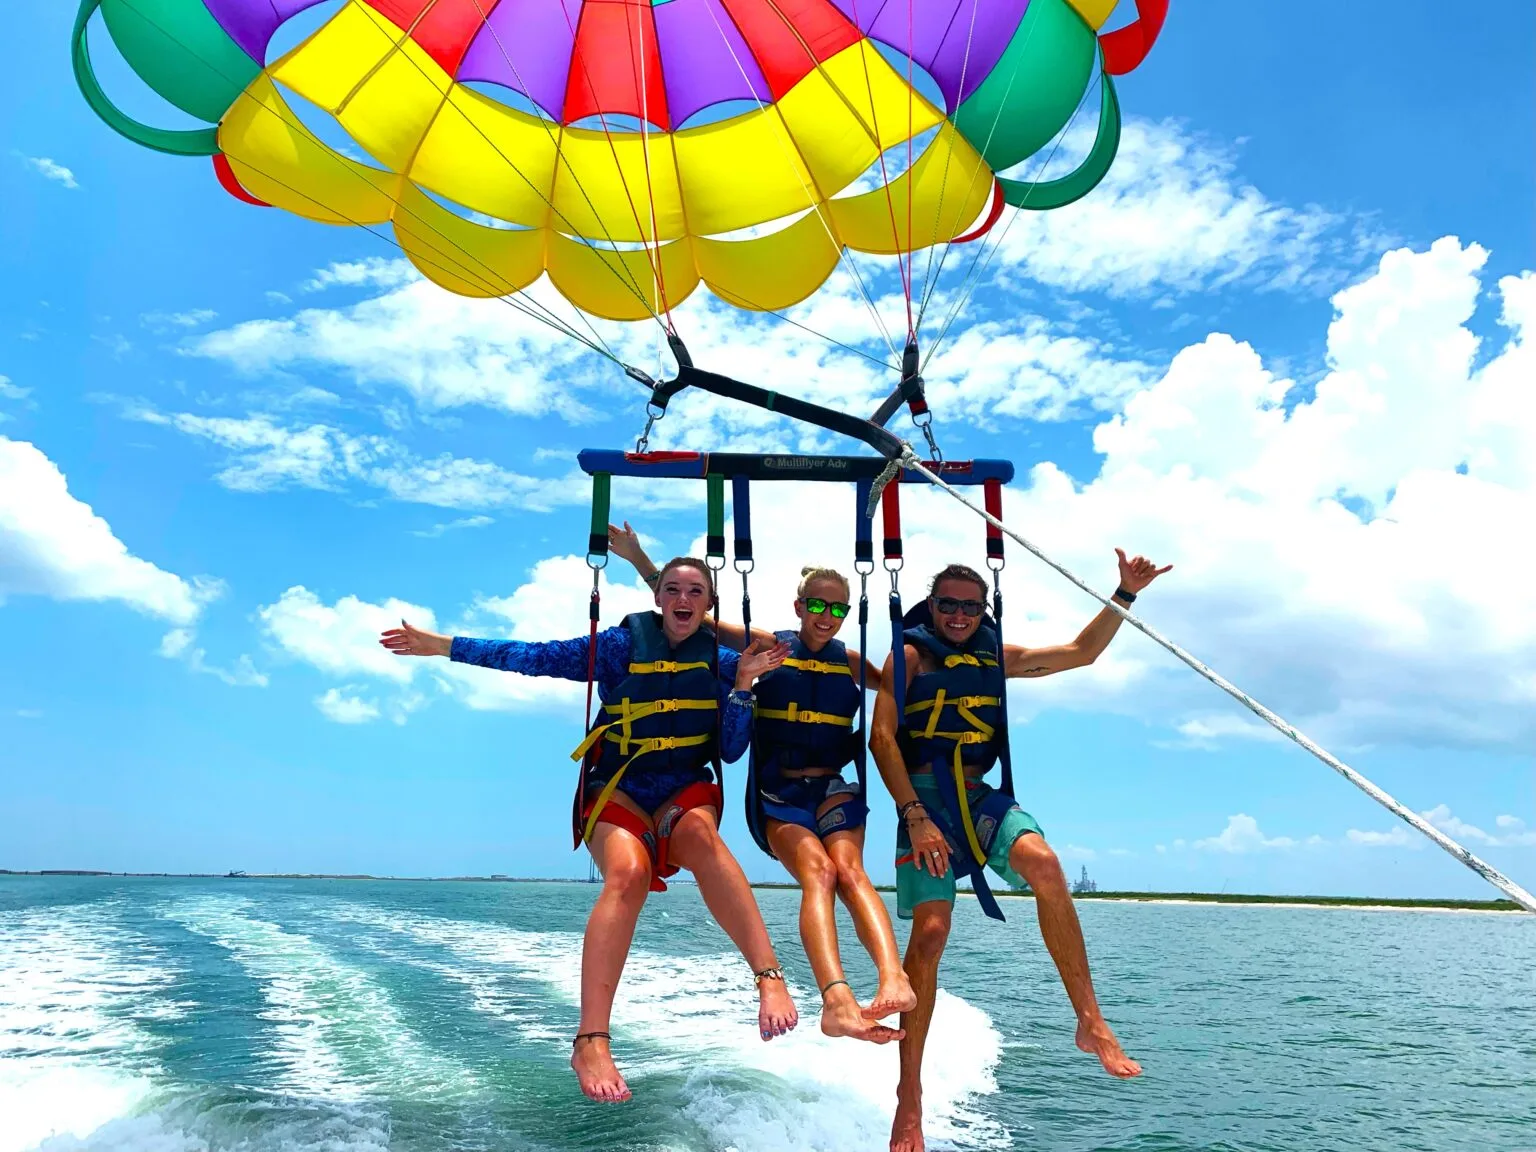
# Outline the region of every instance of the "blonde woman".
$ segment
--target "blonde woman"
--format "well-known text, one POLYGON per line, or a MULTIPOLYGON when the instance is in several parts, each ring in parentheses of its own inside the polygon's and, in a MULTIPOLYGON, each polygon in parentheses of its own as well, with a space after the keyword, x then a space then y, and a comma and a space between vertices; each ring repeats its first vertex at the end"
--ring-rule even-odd
MULTIPOLYGON (((781 861, 802 888, 799 928, 823 1001, 821 1029, 828 1036, 847 1036, 882 1044, 902 1038, 902 1031, 878 1024, 880 1019, 915 1007, 916 997, 901 964, 889 915, 864 868, 862 858, 867 808, 856 784, 842 775, 860 751, 855 721, 860 707, 859 676, 862 669, 872 690, 880 686, 880 671, 836 638, 850 610, 848 579, 830 568, 805 568, 793 602, 799 628, 771 633, 755 630, 749 639, 739 625, 719 622, 719 639, 726 647, 788 645, 788 657, 756 682, 748 813, 753 837, 764 851, 781 861), (878 969, 878 989, 868 1007, 861 1007, 846 979, 836 937, 834 893, 847 905, 860 939, 878 969)), ((609 525, 610 551, 631 563, 649 584, 660 575, 627 522, 622 529, 609 525)))

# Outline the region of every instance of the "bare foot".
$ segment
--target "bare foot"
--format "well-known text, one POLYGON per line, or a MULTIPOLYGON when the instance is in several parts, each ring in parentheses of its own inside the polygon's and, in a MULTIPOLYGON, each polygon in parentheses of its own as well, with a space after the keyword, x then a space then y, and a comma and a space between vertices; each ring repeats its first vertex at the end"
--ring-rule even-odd
POLYGON ((886 1027, 867 1018, 867 1010, 862 1010, 853 996, 849 994, 827 1001, 824 1005, 821 1017, 821 1032, 830 1037, 848 1037, 883 1044, 902 1039, 905 1034, 903 1030, 886 1027))
POLYGON ((609 1039, 603 1034, 579 1036, 573 1047, 571 1066, 577 1075, 582 1092, 592 1100, 602 1102, 621 1102, 629 1100, 632 1094, 612 1059, 609 1039))
POLYGON ((925 1145, 921 1125, 922 1118, 920 1096, 915 1093, 910 1097, 898 1089, 898 1100, 894 1118, 890 1143, 890 1152, 925 1152, 925 1145))
POLYGON ((1142 1071, 1140 1064, 1126 1055, 1114 1033, 1103 1019, 1099 1018, 1095 1021, 1081 1021, 1076 1030, 1076 1044, 1083 1051, 1097 1056, 1107 1072, 1117 1077, 1128 1078, 1140 1075, 1142 1071))
POLYGON ((868 1007, 863 1010, 864 1016, 872 1020, 882 1019, 893 1014, 911 1011, 917 1005, 917 998, 904 971, 898 968, 890 973, 881 975, 875 997, 868 1007))
POLYGON ((758 983, 760 1002, 759 1021, 761 1038, 765 1041, 784 1034, 795 1027, 798 1022, 798 1014, 783 979, 763 978, 758 983))

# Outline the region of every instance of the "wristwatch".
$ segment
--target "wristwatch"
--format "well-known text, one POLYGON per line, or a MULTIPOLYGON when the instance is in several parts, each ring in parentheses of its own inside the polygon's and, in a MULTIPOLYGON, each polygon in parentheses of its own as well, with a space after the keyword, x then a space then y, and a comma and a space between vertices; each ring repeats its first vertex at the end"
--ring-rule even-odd
POLYGON ((751 706, 755 700, 755 695, 751 690, 732 689, 729 698, 732 703, 736 703, 745 706, 751 706))

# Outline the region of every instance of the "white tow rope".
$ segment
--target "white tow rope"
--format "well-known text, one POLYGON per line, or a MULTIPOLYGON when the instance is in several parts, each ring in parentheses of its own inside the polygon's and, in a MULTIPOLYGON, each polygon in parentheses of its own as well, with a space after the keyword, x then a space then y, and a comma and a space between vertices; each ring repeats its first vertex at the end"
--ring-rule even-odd
POLYGON ((1245 693, 1111 599, 1102 596, 1071 571, 1044 554, 1040 549, 972 502, 926 466, 909 446, 899 462, 900 466, 917 472, 980 516, 1096 600, 1118 613, 1122 618, 1306 750, 1508 896, 1527 911, 1536 913, 1536 897, 1428 822, 1352 768, 1337 759, 1282 718, 1245 693))

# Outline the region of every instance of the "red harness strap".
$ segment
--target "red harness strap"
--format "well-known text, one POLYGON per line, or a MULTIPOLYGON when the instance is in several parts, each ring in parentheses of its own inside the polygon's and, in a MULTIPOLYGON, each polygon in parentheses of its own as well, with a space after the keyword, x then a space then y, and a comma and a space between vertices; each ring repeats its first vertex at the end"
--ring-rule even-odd
MULTIPOLYGON (((699 780, 685 787, 663 807, 654 832, 639 815, 616 803, 607 803, 598 817, 598 823, 608 823, 628 831, 645 845, 651 857, 653 867, 649 890, 654 892, 667 891, 664 878, 674 876, 681 870, 669 861, 670 838, 679 821, 688 811, 703 807, 714 807, 717 812, 723 811, 723 793, 718 784, 699 780)), ((596 794, 583 806, 582 821, 590 817, 592 805, 596 798, 596 794)))

